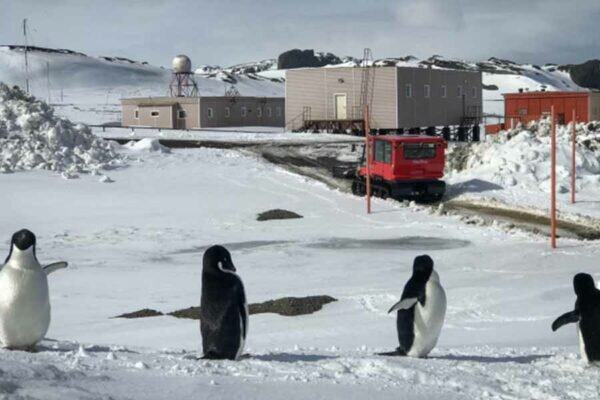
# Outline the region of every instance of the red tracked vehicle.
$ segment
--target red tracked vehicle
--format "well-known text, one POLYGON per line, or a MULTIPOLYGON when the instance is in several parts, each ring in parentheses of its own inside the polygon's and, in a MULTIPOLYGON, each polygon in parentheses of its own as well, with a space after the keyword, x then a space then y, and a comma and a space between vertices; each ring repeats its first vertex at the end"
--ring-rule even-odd
MULTIPOLYGON (((389 136, 373 136, 369 138, 370 158, 371 191, 373 196, 385 198, 389 197, 400 200, 409 199, 425 202, 433 202, 441 200, 445 192, 446 186, 442 180, 445 162, 445 150, 447 145, 444 139, 436 137, 424 136, 389 136)), ((362 164, 358 169, 352 185, 352 192, 363 197, 366 193, 366 179, 367 171, 366 166, 362 164)))

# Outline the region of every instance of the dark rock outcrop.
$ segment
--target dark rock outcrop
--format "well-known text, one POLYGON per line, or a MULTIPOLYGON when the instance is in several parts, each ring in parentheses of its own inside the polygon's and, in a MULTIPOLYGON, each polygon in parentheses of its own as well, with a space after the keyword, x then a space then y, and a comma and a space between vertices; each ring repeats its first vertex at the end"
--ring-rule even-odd
POLYGON ((342 63, 342 60, 338 57, 330 53, 319 53, 315 54, 314 50, 310 49, 307 50, 293 49, 280 54, 278 58, 278 69, 288 69, 312 67, 321 67, 326 65, 342 63))
POLYGON ((591 89, 600 89, 600 60, 596 59, 587 61, 581 64, 574 64, 559 66, 558 69, 562 71, 569 72, 572 80, 579 86, 591 89))

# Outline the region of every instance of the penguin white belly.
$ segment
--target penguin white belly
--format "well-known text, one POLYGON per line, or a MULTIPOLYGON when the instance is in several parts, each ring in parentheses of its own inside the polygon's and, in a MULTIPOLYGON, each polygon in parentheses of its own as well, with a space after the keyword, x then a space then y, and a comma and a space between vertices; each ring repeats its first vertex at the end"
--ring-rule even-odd
POLYGON ((248 327, 248 320, 247 316, 249 315, 249 307, 247 303, 244 304, 245 310, 245 317, 240 314, 240 341, 236 356, 236 360, 240 358, 242 355, 244 350, 245 344, 244 326, 248 327))
POLYGON ((33 346, 41 340, 47 332, 50 322, 50 316, 49 293, 46 275, 42 270, 26 270, 15 268, 5 265, 0 272, 0 340, 4 347, 21 348, 33 346))
POLYGON ((436 346, 443 325, 446 309, 446 296, 443 288, 438 282, 428 281, 425 291, 426 295, 425 307, 418 303, 416 304, 414 312, 414 339, 413 344, 406 355, 413 357, 424 357, 436 346))
POLYGON ((585 347, 585 343, 580 329, 580 324, 581 323, 577 322, 577 330, 579 342, 580 351, 582 359, 587 363, 589 362, 586 351, 585 347))

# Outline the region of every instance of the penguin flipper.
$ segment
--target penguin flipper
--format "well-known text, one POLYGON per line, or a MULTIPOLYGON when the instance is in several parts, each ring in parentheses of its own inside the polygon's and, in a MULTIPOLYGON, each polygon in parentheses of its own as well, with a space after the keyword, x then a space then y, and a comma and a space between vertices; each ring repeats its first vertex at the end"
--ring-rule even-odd
POLYGON ((67 268, 68 264, 67 262, 61 261, 62 262, 57 262, 47 265, 43 267, 44 272, 48 275, 53 272, 57 270, 67 268))
POLYGON ((578 311, 577 310, 573 310, 562 315, 555 320, 552 324, 552 331, 556 331, 557 330, 564 325, 571 323, 575 323, 579 321, 580 319, 580 315, 578 311))
POLYGON ((416 305, 419 300, 418 298, 405 298, 403 299, 402 299, 392 306, 388 312, 389 313, 400 310, 407 310, 411 308, 416 305))

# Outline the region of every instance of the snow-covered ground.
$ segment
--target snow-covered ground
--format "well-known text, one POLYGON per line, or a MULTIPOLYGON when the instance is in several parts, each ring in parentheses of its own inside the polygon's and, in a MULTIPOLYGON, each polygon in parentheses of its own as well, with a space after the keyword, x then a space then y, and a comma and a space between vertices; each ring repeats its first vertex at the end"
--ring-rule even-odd
POLYGON ((216 398, 350 398, 473 399, 592 399, 599 391, 600 370, 588 367, 578 358, 574 326, 551 333, 550 321, 573 306, 571 278, 579 270, 594 273, 600 245, 565 239, 558 251, 550 251, 545 239, 495 227, 466 226, 456 217, 439 216, 419 206, 407 207, 392 201, 374 200, 374 214, 367 216, 363 200, 289 173, 248 154, 230 150, 203 149, 151 152, 144 148, 119 150, 131 161, 128 167, 110 171, 114 184, 99 184, 94 177, 83 175, 79 179, 65 180, 54 172, 39 170, 0 175, 0 235, 6 253, 11 233, 26 226, 38 234, 38 256, 42 262, 66 259, 71 267, 50 277, 53 316, 51 328, 38 353, 0 351, 1 391, 7 395, 37 398, 216 398), (327 294, 339 299, 315 314, 293 318, 265 313, 251 316, 247 351, 252 357, 239 362, 199 361, 201 341, 197 322, 167 316, 130 320, 111 317, 146 307, 166 312, 199 304, 202 249, 216 242, 228 246, 244 282, 250 303, 281 297, 327 294), (400 294, 410 272, 413 257, 424 252, 433 257, 450 301, 446 321, 438 346, 428 359, 385 358, 373 354, 396 347, 395 318, 385 312, 400 294), (301 214, 304 219, 257 222, 255 214, 273 208, 285 208, 301 214))
MULTIPOLYGON (((450 146, 447 165, 446 180, 452 185, 449 190, 447 199, 467 200, 525 209, 547 212, 550 206, 550 128, 547 120, 529 126, 503 132, 495 136, 490 136, 487 141, 479 144, 455 144, 450 146)), ((571 205, 572 124, 557 127, 556 173, 557 179, 557 200, 559 213, 572 219, 592 217, 597 225, 600 218, 600 209, 597 204, 600 193, 600 131, 588 129, 588 124, 577 124, 576 169, 576 203, 571 205)))

